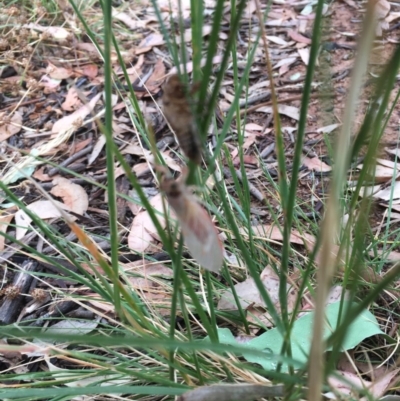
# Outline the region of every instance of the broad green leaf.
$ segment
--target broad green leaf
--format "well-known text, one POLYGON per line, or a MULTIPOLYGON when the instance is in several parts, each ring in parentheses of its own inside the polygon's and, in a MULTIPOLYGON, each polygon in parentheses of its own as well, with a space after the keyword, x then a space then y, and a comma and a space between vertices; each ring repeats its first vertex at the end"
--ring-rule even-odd
MULTIPOLYGON (((247 361, 260 364, 265 370, 275 370, 283 342, 282 334, 275 328, 268 331, 244 345, 252 349, 261 351, 259 356, 247 354, 242 354, 247 361)), ((314 313, 310 312, 297 320, 294 324, 291 339, 292 360, 305 364, 310 350, 314 313)), ((366 310, 348 327, 347 335, 343 345, 343 350, 351 349, 368 337, 379 334, 384 334, 380 329, 377 320, 370 311, 366 310)), ((326 306, 326 315, 327 323, 325 329, 324 337, 326 340, 336 328, 340 310, 340 301, 326 306)), ((220 342, 226 344, 232 344, 233 336, 227 329, 219 329, 218 333, 220 342)), ((346 301, 343 305, 342 311, 345 311, 349 305, 346 301)), ((283 370, 287 372, 287 364, 283 363, 283 370)))

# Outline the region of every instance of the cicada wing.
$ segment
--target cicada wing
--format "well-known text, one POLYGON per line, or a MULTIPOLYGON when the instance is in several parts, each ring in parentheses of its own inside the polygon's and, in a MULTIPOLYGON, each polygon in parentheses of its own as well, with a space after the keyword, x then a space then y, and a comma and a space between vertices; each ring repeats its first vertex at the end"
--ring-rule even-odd
POLYGON ((193 204, 190 205, 190 217, 183 219, 179 219, 184 237, 184 241, 192 256, 202 267, 213 272, 218 272, 222 266, 224 257, 223 254, 223 247, 218 235, 216 228, 208 214, 198 203, 193 201, 193 204))

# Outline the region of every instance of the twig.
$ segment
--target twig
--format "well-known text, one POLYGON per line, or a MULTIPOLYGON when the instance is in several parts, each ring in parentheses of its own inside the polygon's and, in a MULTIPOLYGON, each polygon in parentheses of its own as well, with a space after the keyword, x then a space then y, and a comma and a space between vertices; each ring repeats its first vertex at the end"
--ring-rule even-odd
POLYGON ((264 159, 265 158, 267 157, 274 151, 275 147, 275 142, 272 142, 272 143, 265 147, 261 153, 260 152, 260 157, 264 159))
POLYGON ((23 245, 27 245, 37 236, 37 232, 30 232, 21 239, 20 241, 22 245, 20 245, 16 243, 7 246, 7 250, 5 250, 2 252, 0 252, 0 262, 4 262, 8 260, 23 247, 23 245))
POLYGON ((88 147, 84 148, 78 152, 68 158, 61 163, 60 163, 58 167, 51 168, 49 172, 48 171, 48 176, 52 177, 60 171, 60 167, 66 167, 72 163, 73 162, 85 155, 91 152, 93 148, 93 145, 89 145, 88 147))
POLYGON ((32 281, 33 277, 29 272, 34 271, 39 263, 30 259, 23 261, 21 268, 21 271, 17 272, 14 277, 13 283, 9 288, 10 293, 6 297, 0 309, 0 324, 10 324, 15 321, 19 311, 21 310, 21 305, 25 299, 25 295, 29 289, 32 281))
MULTIPOLYGON (((240 113, 241 116, 247 113, 249 113, 255 111, 260 108, 264 106, 273 105, 272 101, 268 101, 268 102, 261 103, 257 105, 252 106, 246 109, 241 110, 240 113)), ((283 99, 277 99, 278 104, 286 102, 289 102, 302 99, 303 95, 301 94, 302 95, 297 95, 283 99)), ((316 98, 322 96, 318 93, 312 93, 309 98, 316 98)))
MULTIPOLYGON (((265 195, 260 191, 249 181, 248 180, 249 191, 251 195, 261 202, 265 202, 265 195)), ((229 169, 225 167, 223 170, 224 175, 228 178, 232 177, 231 173, 229 169)), ((241 172, 237 170, 235 170, 235 172, 239 180, 239 181, 243 182, 243 178, 241 172)))
MULTIPOLYGON (((22 103, 17 107, 19 107, 28 105, 40 102, 40 101, 44 101, 47 99, 44 97, 40 97, 42 98, 30 100, 22 103)), ((11 105, 1 109, 1 111, 5 111, 14 107, 15 105, 13 104, 11 105)))

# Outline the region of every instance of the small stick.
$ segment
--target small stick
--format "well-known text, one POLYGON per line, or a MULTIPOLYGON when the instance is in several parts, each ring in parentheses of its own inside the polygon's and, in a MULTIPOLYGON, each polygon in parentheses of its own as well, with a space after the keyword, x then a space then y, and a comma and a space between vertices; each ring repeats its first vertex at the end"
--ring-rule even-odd
POLYGON ((260 157, 264 159, 265 158, 267 157, 274 151, 275 147, 275 142, 272 142, 272 143, 265 147, 261 153, 260 152, 260 157))
MULTIPOLYGON (((40 102, 40 101, 44 101, 47 99, 44 97, 38 99, 34 99, 21 103, 18 107, 24 106, 40 102)), ((15 104, 12 104, 12 105, 2 108, 1 111, 3 111, 14 108, 15 106, 15 104)))
MULTIPOLYGON (((248 180, 249 191, 251 195, 261 202, 265 202, 265 195, 260 191, 249 181, 248 180)), ((230 170, 227 168, 223 168, 223 172, 226 177, 229 178, 232 176, 230 170)), ((238 178, 241 182, 243 182, 243 178, 241 172, 237 170, 235 170, 235 172, 238 178)))
POLYGON ((81 157, 91 152, 93 148, 93 145, 87 146, 89 147, 84 148, 78 152, 68 158, 61 163, 60 163, 58 167, 51 168, 49 172, 48 171, 48 176, 52 177, 60 171, 60 167, 66 167, 81 157))
POLYGON ((34 271, 38 265, 36 261, 29 259, 22 262, 21 271, 17 272, 14 278, 12 285, 8 288, 10 293, 5 299, 0 309, 0 323, 7 325, 15 322, 19 312, 21 310, 26 297, 24 294, 26 294, 30 287, 33 277, 29 272, 34 271))

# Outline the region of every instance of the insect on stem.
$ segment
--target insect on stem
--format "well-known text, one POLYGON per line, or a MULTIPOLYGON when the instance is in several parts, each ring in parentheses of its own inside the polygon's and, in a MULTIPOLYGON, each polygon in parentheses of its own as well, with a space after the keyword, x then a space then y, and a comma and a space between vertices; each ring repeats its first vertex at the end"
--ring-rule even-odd
POLYGON ((186 86, 182 83, 178 75, 176 74, 169 76, 161 89, 163 89, 162 104, 162 109, 165 117, 168 123, 175 135, 176 139, 184 154, 197 165, 201 165, 202 155, 202 146, 199 133, 197 128, 196 123, 189 100, 189 96, 193 95, 198 89, 198 84, 192 85, 191 89, 187 90, 186 86))
POLYGON ((223 246, 218 236, 217 229, 205 209, 201 206, 190 192, 185 183, 188 172, 187 167, 183 171, 181 177, 177 180, 174 179, 167 168, 163 166, 156 166, 156 170, 160 173, 160 188, 164 193, 170 206, 172 207, 180 224, 185 243, 194 259, 204 268, 213 272, 218 272, 222 266, 224 257, 224 253, 223 246))

